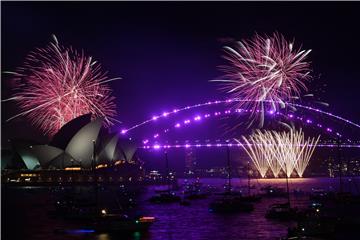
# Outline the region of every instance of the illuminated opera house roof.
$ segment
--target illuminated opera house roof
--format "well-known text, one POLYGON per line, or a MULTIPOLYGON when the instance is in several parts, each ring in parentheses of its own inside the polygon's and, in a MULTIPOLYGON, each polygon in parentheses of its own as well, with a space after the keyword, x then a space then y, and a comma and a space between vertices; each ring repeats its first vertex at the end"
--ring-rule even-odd
POLYGON ((2 169, 28 169, 32 170, 41 169, 62 169, 74 167, 78 167, 86 169, 90 169, 94 165, 93 158, 95 154, 96 165, 101 164, 105 164, 110 165, 120 161, 132 162, 137 148, 136 144, 128 139, 123 139, 116 133, 109 133, 102 125, 103 119, 99 118, 92 121, 90 113, 74 119, 63 126, 54 136, 48 145, 39 144, 30 141, 16 140, 12 140, 12 152, 4 155, 2 159, 2 169))

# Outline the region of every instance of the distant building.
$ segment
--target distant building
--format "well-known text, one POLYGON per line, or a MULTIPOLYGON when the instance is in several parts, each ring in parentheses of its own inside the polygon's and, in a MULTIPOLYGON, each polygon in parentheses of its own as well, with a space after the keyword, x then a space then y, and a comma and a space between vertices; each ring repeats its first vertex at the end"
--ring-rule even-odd
POLYGON ((185 176, 194 177, 194 176, 196 169, 197 165, 196 156, 193 148, 185 148, 185 176))

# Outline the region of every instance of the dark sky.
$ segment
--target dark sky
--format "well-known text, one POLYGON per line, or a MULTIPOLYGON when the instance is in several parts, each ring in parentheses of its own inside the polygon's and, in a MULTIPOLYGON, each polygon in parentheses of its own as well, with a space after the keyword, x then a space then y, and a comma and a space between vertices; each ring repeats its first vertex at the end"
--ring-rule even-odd
MULTIPOLYGON (((313 50, 310 56, 317 85, 327 84, 326 92, 318 95, 324 101, 330 103, 329 110, 357 122, 360 118, 360 97, 358 93, 360 86, 360 30, 359 25, 360 2, 337 3, 333 2, 264 3, 226 2, 126 2, 35 2, 31 3, 11 2, 2 2, 2 70, 13 71, 21 65, 27 53, 37 47, 44 47, 51 39, 51 34, 55 34, 61 43, 66 46, 71 45, 77 49, 82 49, 101 63, 104 70, 108 70, 110 78, 119 76, 123 78, 112 85, 117 99, 119 118, 126 127, 161 112, 189 104, 220 98, 221 94, 217 91, 216 86, 208 81, 222 75, 216 67, 224 62, 221 57, 222 39, 231 38, 237 39, 250 38, 255 32, 270 34, 275 31, 279 31, 289 39, 295 38, 295 43, 302 43, 304 48, 313 50)), ((41 135, 21 119, 5 124, 4 119, 10 116, 18 110, 12 105, 2 103, 2 136, 3 141, 10 136, 23 137, 32 137, 41 135)), ((2 99, 9 97, 8 77, 2 76, 2 99)))

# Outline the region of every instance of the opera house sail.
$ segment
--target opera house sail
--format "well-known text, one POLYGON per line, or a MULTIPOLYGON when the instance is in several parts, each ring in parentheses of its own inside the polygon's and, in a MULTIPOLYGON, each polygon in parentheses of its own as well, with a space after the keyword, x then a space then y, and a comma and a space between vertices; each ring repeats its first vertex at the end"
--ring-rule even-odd
POLYGON ((91 120, 91 114, 86 114, 74 119, 66 124, 56 133, 48 144, 40 144, 30 141, 11 139, 12 150, 2 154, 1 166, 2 170, 2 182, 12 184, 84 184, 96 181, 112 183, 136 183, 143 180, 143 173, 142 162, 137 158, 136 153, 137 147, 136 143, 128 139, 121 138, 120 134, 114 133, 109 133, 103 126, 103 119, 99 118, 91 120), (92 174, 96 171, 96 175, 92 174))

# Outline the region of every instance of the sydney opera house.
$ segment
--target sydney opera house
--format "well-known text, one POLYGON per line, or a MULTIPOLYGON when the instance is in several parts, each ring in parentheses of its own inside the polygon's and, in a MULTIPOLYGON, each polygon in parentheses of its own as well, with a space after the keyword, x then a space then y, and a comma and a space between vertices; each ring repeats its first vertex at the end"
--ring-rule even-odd
POLYGON ((11 141, 12 150, 2 154, 1 166, 2 170, 2 181, 10 183, 72 183, 76 182, 80 183, 84 183, 96 181, 116 182, 134 182, 142 180, 142 168, 141 163, 136 156, 136 152, 137 146, 133 141, 123 138, 116 133, 110 133, 103 127, 101 118, 91 120, 91 114, 87 114, 74 119, 66 124, 56 133, 48 144, 38 144, 32 141, 16 140, 11 141))

